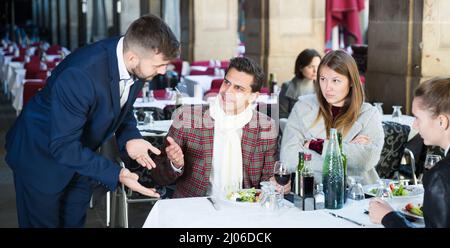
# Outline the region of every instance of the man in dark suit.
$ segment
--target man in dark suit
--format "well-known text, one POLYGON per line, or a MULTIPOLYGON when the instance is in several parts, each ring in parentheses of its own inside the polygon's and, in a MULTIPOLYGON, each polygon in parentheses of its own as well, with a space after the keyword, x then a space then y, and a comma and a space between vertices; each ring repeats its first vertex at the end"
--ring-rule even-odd
POLYGON ((19 225, 21 227, 84 227, 87 208, 92 193, 90 185, 92 180, 100 182, 113 191, 120 182, 132 189, 148 196, 159 197, 154 189, 146 188, 139 184, 137 175, 94 152, 115 133, 119 149, 143 166, 150 169, 156 166, 150 157, 148 151, 159 154, 159 150, 143 139, 138 131, 132 110, 134 101, 144 82, 159 74, 164 74, 169 61, 179 56, 179 43, 170 29, 163 21, 154 16, 148 15, 138 19, 131 24, 124 37, 100 41, 79 49, 64 59, 48 79, 46 86, 28 103, 8 133, 6 139, 6 160, 14 174, 19 225))

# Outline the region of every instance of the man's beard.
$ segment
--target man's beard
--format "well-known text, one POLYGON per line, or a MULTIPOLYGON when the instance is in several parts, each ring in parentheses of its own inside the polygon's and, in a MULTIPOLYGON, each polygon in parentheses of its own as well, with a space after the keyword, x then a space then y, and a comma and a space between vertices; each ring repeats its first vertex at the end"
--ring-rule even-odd
POLYGON ((146 82, 147 81, 151 81, 156 75, 156 74, 149 77, 144 77, 137 69, 138 66, 134 67, 136 68, 132 68, 132 73, 135 78, 136 79, 140 81, 146 82))

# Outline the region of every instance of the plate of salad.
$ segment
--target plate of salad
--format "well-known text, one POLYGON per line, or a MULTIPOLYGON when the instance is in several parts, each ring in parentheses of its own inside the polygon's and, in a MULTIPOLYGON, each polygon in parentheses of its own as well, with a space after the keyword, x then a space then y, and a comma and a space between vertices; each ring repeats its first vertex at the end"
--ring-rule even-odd
MULTIPOLYGON (((391 191, 394 198, 401 198, 416 197, 422 195, 424 192, 423 185, 404 185, 392 182, 388 185, 391 191)), ((379 188, 379 184, 375 184, 371 185, 367 185, 363 186, 364 192, 366 195, 375 196, 377 195, 377 189, 379 188)))
POLYGON ((421 204, 418 204, 408 203, 405 207, 400 210, 405 216, 409 217, 414 219, 423 220, 423 213, 421 204))
POLYGON ((227 193, 226 198, 227 201, 240 204, 252 204, 259 203, 261 194, 261 190, 253 188, 248 188, 250 189, 244 189, 232 192, 227 193))

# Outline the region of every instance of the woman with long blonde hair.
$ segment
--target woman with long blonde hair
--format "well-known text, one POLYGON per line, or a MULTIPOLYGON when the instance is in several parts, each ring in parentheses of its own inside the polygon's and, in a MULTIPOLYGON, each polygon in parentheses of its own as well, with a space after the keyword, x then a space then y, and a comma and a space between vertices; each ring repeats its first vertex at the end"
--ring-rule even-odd
POLYGON ((364 93, 360 81, 358 70, 354 59, 344 51, 332 51, 325 55, 320 63, 315 84, 315 94, 308 95, 300 97, 289 117, 283 136, 281 148, 281 160, 289 164, 293 171, 298 164, 298 151, 312 153, 311 169, 315 172, 315 180, 321 181, 323 157, 331 128, 335 128, 343 134, 343 150, 347 157, 348 176, 360 176, 362 184, 375 183, 379 178, 375 168, 379 160, 384 141, 384 134, 381 121, 381 117, 373 106, 364 102, 364 93))

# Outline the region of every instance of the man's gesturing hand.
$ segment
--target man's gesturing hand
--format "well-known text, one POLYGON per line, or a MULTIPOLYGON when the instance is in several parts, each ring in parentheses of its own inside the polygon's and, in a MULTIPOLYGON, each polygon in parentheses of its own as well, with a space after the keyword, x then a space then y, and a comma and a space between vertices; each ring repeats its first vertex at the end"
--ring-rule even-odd
POLYGON ((184 166, 184 157, 183 152, 180 146, 176 143, 172 137, 167 137, 167 140, 169 144, 166 148, 165 150, 169 159, 173 164, 175 167, 180 168, 184 166))
POLYGON ((119 175, 119 181, 127 187, 132 190, 144 195, 151 197, 160 197, 160 196, 156 191, 154 188, 147 188, 141 185, 138 181, 139 176, 136 174, 131 172, 127 169, 126 168, 122 168, 119 175))
POLYGON ((152 153, 159 155, 161 153, 160 150, 151 145, 149 142, 143 139, 131 139, 133 140, 129 140, 126 144, 126 149, 128 154, 132 159, 137 161, 140 165, 149 169, 155 168, 157 166, 154 162, 150 157, 148 153, 149 149, 152 153))

